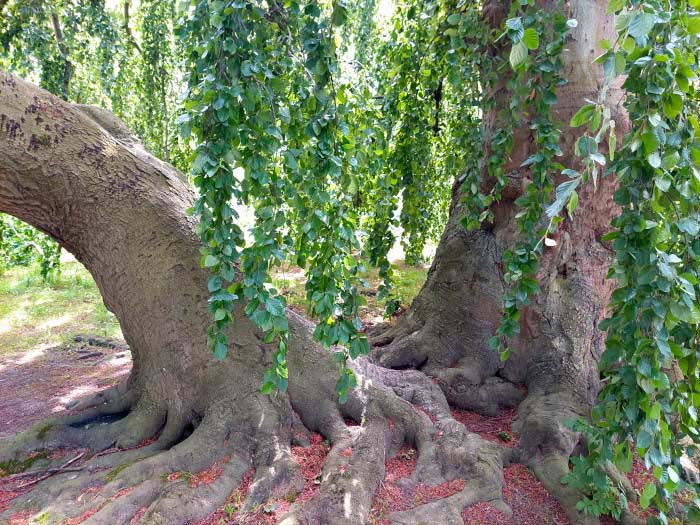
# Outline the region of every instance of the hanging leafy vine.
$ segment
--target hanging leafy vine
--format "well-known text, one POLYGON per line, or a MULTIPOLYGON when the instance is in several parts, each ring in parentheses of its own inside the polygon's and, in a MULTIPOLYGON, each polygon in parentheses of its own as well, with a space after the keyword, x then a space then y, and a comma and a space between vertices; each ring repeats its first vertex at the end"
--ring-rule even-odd
POLYGON ((359 220, 351 202, 357 190, 358 157, 354 154, 356 141, 345 121, 352 94, 340 82, 333 32, 344 20, 344 8, 337 3, 329 14, 314 2, 284 5, 218 1, 195 3, 181 23, 180 34, 185 41, 191 64, 187 112, 178 119, 184 136, 191 137, 194 145, 193 179, 201 194, 193 210, 200 218, 198 230, 204 242, 202 265, 212 269, 210 308, 215 319, 209 338, 215 357, 224 358, 229 343, 225 330, 238 299, 247 298, 246 313, 266 334, 265 342, 277 344, 272 366, 264 377, 263 392, 287 389, 286 351, 287 325, 284 297, 268 285, 270 268, 291 259, 307 270, 306 294, 318 323, 313 337, 334 352, 339 364, 338 392, 342 401, 354 384, 353 374, 345 365, 347 358, 367 353, 369 348, 357 310, 363 301, 355 285, 363 268, 352 254, 360 248, 355 232, 359 220), (237 222, 236 204, 254 204, 255 222, 249 243, 237 222))
MULTIPOLYGON (((698 367, 700 312, 698 297, 700 277, 700 126, 698 121, 697 50, 700 44, 700 0, 675 2, 667 1, 612 0, 608 11, 617 14, 617 42, 602 42, 605 52, 597 61, 604 66, 607 87, 624 74, 625 106, 634 125, 617 152, 611 136, 608 174, 614 173, 620 184, 614 198, 622 213, 613 221, 614 231, 607 236, 617 256, 609 275, 618 285, 612 297, 610 316, 600 328, 607 331, 606 349, 600 364, 606 383, 593 412, 593 425, 578 424, 590 437, 590 454, 585 458, 577 458, 570 482, 589 496, 578 505, 588 513, 620 515, 627 502, 622 492, 607 475, 606 464, 612 462, 623 472, 629 472, 636 453, 657 479, 641 490, 640 505, 644 508, 652 505, 660 511, 649 519, 651 523, 668 523, 676 494, 689 489, 694 495, 687 498, 690 522, 700 519, 699 485, 683 480, 684 455, 696 455, 699 441, 697 405, 700 400, 700 371, 698 367)), ((593 148, 606 130, 606 120, 596 116, 595 138, 580 139, 582 153, 593 148)), ((580 124, 593 115, 603 115, 599 104, 585 105, 571 124, 580 124)))
MULTIPOLYGON (((556 89, 567 81, 562 75, 563 62, 562 53, 569 29, 576 26, 576 20, 567 20, 561 9, 540 9, 534 1, 523 0, 512 4, 509 17, 505 22, 505 29, 495 40, 507 38, 511 45, 503 47, 508 53, 512 74, 506 82, 506 92, 510 98, 499 116, 499 126, 491 140, 491 150, 486 162, 487 187, 478 167, 469 171, 462 184, 464 212, 461 221, 466 229, 478 228, 485 221, 494 221, 492 204, 500 200, 509 181, 504 166, 512 151, 514 129, 526 120, 534 137, 536 150, 520 167, 528 169, 528 182, 524 192, 514 203, 519 209, 516 218, 520 238, 514 246, 503 254, 505 291, 503 314, 498 328, 490 343, 493 348, 501 350, 501 359, 505 360, 510 356, 507 341, 519 333, 521 308, 530 304, 531 297, 539 292, 537 273, 545 239, 560 220, 557 216, 548 222, 542 220, 554 186, 554 177, 565 168, 555 159, 563 154, 559 144, 561 136, 557 122, 553 118, 553 108, 557 101, 556 89)), ((498 53, 494 61, 482 70, 491 74, 485 77, 492 92, 503 82, 502 75, 505 62, 500 62, 498 53)))

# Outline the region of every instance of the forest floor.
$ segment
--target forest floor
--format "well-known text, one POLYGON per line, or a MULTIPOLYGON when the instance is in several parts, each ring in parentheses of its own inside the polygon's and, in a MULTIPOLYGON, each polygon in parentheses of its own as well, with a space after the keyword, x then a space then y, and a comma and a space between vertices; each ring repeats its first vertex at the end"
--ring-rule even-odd
MULTIPOLYGON (((130 370, 130 354, 123 344, 117 320, 105 309, 93 280, 76 261, 64 261, 62 274, 45 284, 33 269, 13 269, 0 276, 0 432, 0 439, 27 428, 39 419, 64 410, 64 405, 75 398, 107 387, 121 380, 130 370), (89 343, 81 333, 99 337, 96 344, 89 343), (116 341, 116 346, 104 345, 105 340, 116 341)), ((506 516, 488 504, 473 505, 463 512, 464 523, 471 525, 528 525, 569 524, 560 507, 529 470, 521 465, 512 465, 505 468, 504 500, 513 510, 513 516, 506 516)), ((270 501, 247 513, 239 512, 253 473, 248 473, 242 484, 219 510, 197 525, 259 525, 276 523, 291 505, 311 498, 318 489, 321 469, 330 445, 319 434, 312 434, 309 447, 293 447, 293 455, 300 465, 306 484, 302 492, 285 500, 270 501)), ((416 450, 404 447, 396 456, 386 460, 386 478, 375 495, 370 516, 371 524, 387 524, 386 516, 393 511, 410 509, 418 505, 446 497, 463 489, 464 480, 458 480, 435 487, 421 486, 406 488, 400 481, 411 473, 416 463, 416 450)), ((511 426, 516 411, 506 409, 496 417, 486 418, 475 413, 454 409, 455 418, 483 437, 512 447, 518 440, 511 426)), ((410 304, 425 279, 427 268, 396 264, 398 296, 402 305, 410 304)), ((301 312, 305 310, 302 273, 294 269, 284 269, 276 274, 275 284, 287 297, 290 305, 301 312)), ((12 499, 28 489, 22 487, 33 478, 14 479, 0 468, 0 513, 6 508, 12 499)), ((383 305, 376 299, 377 275, 370 273, 364 294, 368 303, 364 311, 365 321, 369 324, 382 320, 383 305)), ((193 486, 215 479, 221 467, 216 465, 207 472, 172 474, 174 480, 180 475, 188 475, 193 486)), ((89 510, 81 518, 61 525, 77 525, 89 516, 89 510)), ((81 451, 59 451, 67 457, 73 457, 81 451)), ((21 515, 11 525, 27 523, 21 515)))

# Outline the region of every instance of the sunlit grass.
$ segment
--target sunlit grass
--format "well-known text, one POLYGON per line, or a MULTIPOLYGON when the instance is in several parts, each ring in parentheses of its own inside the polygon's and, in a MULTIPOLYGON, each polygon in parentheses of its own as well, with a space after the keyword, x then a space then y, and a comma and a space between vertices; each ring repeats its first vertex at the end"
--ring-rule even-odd
MULTIPOLYGON (((426 279, 428 266, 408 266, 401 261, 397 261, 392 264, 394 272, 394 282, 393 297, 399 301, 403 308, 407 308, 421 289, 426 279)), ((307 311, 309 304, 305 296, 305 279, 303 271, 296 267, 285 267, 277 270, 272 276, 273 286, 285 296, 289 305, 295 307, 301 311, 307 311)), ((376 291, 381 281, 376 268, 369 268, 364 278, 369 287, 362 288, 361 292, 368 304, 361 311, 362 318, 375 320, 383 315, 386 301, 378 301, 376 291)))
POLYGON ((121 337, 121 331, 114 315, 107 311, 94 281, 85 268, 73 259, 63 261, 60 275, 54 275, 47 283, 42 279, 37 267, 13 268, 0 275, 0 354, 30 351, 38 347, 46 348, 59 345, 72 339, 77 333, 89 333, 111 338, 121 337))
MULTIPOLYGON (((71 341, 76 334, 87 333, 110 338, 121 338, 121 332, 116 318, 106 309, 93 279, 84 267, 74 260, 63 260, 61 273, 44 283, 36 267, 14 268, 0 275, 0 354, 29 352, 39 349, 43 350, 71 341)), ((394 294, 403 307, 407 307, 419 291, 427 276, 427 266, 408 266, 399 261, 394 264, 395 283, 394 294)), ((289 304, 301 311, 307 311, 308 305, 305 296, 303 271, 297 268, 285 268, 273 273, 273 285, 285 294, 289 304)), ((368 303, 362 310, 363 318, 376 320, 384 313, 384 302, 377 299, 376 290, 380 282, 377 270, 369 268, 365 278, 369 286, 361 291, 368 303)))

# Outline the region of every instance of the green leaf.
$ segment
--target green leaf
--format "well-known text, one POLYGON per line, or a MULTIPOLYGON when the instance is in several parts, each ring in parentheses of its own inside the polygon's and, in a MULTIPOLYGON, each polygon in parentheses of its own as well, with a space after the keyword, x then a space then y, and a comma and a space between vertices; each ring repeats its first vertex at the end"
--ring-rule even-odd
POLYGON ((227 346, 225 343, 221 342, 217 342, 215 346, 214 347, 213 352, 215 359, 219 360, 223 360, 226 357, 227 353, 227 346))
POLYGON ((559 214, 564 206, 580 183, 582 179, 576 178, 562 183, 557 187, 555 200, 546 210, 547 216, 551 218, 559 214))
POLYGON ((650 154, 647 158, 648 163, 654 168, 660 168, 661 166, 661 158, 658 151, 650 154))
POLYGON ((532 50, 536 50, 539 46, 539 36, 536 30, 532 28, 527 28, 523 34, 522 41, 528 49, 532 50))
POLYGON ((212 293, 217 291, 221 289, 222 285, 221 277, 217 276, 213 276, 209 279, 208 284, 208 290, 212 293))
POLYGON ((653 28, 656 20, 656 16, 652 14, 644 12, 637 12, 632 18, 628 26, 629 34, 635 38, 642 38, 647 36, 653 28))
POLYGON ((693 35, 697 35, 700 34, 700 17, 689 17, 687 22, 688 32, 693 35))
POLYGON ((700 223, 696 219, 690 218, 684 218, 676 223, 680 231, 687 233, 691 236, 694 237, 700 233, 700 223))
POLYGON ((649 507, 651 499, 655 496, 657 491, 656 486, 653 482, 650 482, 645 485, 640 496, 640 506, 643 510, 649 507))
POLYGON ((608 13, 612 14, 617 12, 624 8, 627 0, 610 0, 609 4, 608 5, 608 13))
POLYGON ((336 0, 333 4, 333 8, 331 20, 332 25, 337 27, 342 26, 346 22, 347 18, 347 9, 345 3, 341 0, 336 0))
POLYGON ((203 266, 206 267, 211 267, 216 266, 219 262, 218 258, 212 254, 208 254, 205 258, 203 262, 203 266))
POLYGON ((582 107, 578 111, 570 120, 570 127, 576 128, 588 123, 592 117, 596 109, 596 104, 587 104, 582 107))
POLYGON ((652 444, 653 440, 653 436, 645 430, 641 430, 637 435, 636 441, 635 443, 638 448, 643 449, 647 449, 652 444))
POLYGON ((673 465, 669 465, 667 469, 668 475, 670 480, 674 483, 679 483, 680 479, 679 474, 675 467, 673 465))
POLYGON ((513 69, 518 69, 526 61, 528 54, 528 48, 523 42, 519 42, 513 45, 510 55, 510 63, 513 69))

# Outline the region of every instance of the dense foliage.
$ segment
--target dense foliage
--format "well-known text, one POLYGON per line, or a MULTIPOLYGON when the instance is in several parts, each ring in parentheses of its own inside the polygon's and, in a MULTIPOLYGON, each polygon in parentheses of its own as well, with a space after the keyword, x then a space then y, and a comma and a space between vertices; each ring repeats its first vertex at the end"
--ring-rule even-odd
MULTIPOLYGON (((609 478, 591 473, 590 466, 612 461, 624 472, 630 472, 635 451, 658 480, 645 486, 640 497, 643 509, 653 503, 659 510, 658 522, 666 523, 675 498, 680 492, 691 488, 690 520, 700 520, 699 486, 681 480, 682 454, 696 455, 700 441, 697 408, 700 397, 700 329, 699 291, 700 267, 700 127, 698 120, 698 49, 700 45, 700 1, 631 1, 611 0, 609 10, 620 14, 617 20, 618 41, 602 43, 605 51, 596 61, 604 66, 608 87, 621 75, 625 75, 626 108, 634 125, 617 152, 611 143, 608 156, 610 163, 605 174, 615 174, 620 184, 614 199, 621 210, 607 239, 611 241, 617 257, 609 275, 618 284, 612 298, 610 318, 600 328, 607 331, 607 347, 600 364, 607 381, 593 414, 593 427, 585 427, 591 439, 591 455, 575 464, 580 478, 591 477, 592 497, 581 503, 583 509, 598 512, 612 510, 618 502, 604 495, 618 491, 609 478)), ((579 151, 592 157, 598 153, 597 145, 610 123, 600 103, 585 105, 571 124, 578 125, 590 120, 589 134, 579 139, 579 151)))
MULTIPOLYGON (((597 101, 588 101, 568 124, 582 131, 576 143, 579 167, 560 164, 562 124, 553 119, 558 87, 566 82, 562 54, 575 21, 564 16, 565 1, 552 10, 541 9, 534 0, 516 0, 501 27, 486 27, 480 16, 481 3, 462 0, 399 0, 389 7, 374 0, 333 1, 189 0, 177 8, 172 1, 141 0, 131 13, 128 0, 114 9, 100 0, 10 1, 0 13, 0 66, 27 76, 66 100, 109 106, 161 157, 189 172, 200 196, 192 212, 199 218, 203 266, 210 271, 211 346, 216 358, 224 358, 230 345, 225 330, 239 301, 246 300, 246 313, 261 328, 275 353, 262 390, 287 389, 285 299, 269 284, 272 267, 293 262, 306 270, 306 294, 317 323, 315 339, 333 350, 339 365, 338 393, 342 401, 355 382, 346 362, 369 351, 357 311, 364 301, 358 292, 365 261, 378 267, 384 280, 379 292, 392 310, 389 252, 400 229, 407 260, 418 262, 444 225, 453 188, 460 193, 461 220, 465 228, 479 228, 494 218, 494 209, 508 183, 504 163, 513 150, 515 126, 526 119, 537 147, 525 163, 531 178, 517 202, 519 240, 504 254, 504 316, 491 344, 507 360, 509 339, 518 333, 520 312, 539 291, 537 276, 542 248, 567 213, 575 221, 579 187, 615 175, 619 186, 614 198, 621 211, 608 237, 617 255, 609 276, 617 282, 607 322, 607 349, 600 364, 606 380, 591 422, 575 424, 589 436, 590 454, 576 459, 569 482, 587 496, 579 505, 586 512, 619 516, 627 504, 624 493, 609 476, 611 463, 627 473, 637 453, 657 479, 642 490, 641 505, 660 509, 651 519, 666 523, 671 502, 680 491, 699 489, 681 480, 681 458, 700 442, 696 407, 700 402, 699 347, 700 157, 697 78, 700 25, 700 0, 610 0, 609 12, 617 14, 617 41, 600 43, 604 53, 595 62, 604 70, 606 84, 597 101), (622 76, 626 109, 634 125, 627 136, 619 137, 606 100, 607 89, 622 76), (483 115, 498 108, 498 125, 485 153, 481 147, 483 115), (239 216, 244 209, 253 209, 253 222, 248 229, 239 216), (490 96, 498 90, 507 94, 505 100, 490 96)), ((28 259, 32 241, 50 261, 49 241, 16 222, 3 217, 0 247, 16 263, 28 259)), ((700 510, 700 498, 684 493, 692 513, 700 510)))
POLYGON ((47 280, 51 274, 59 269, 61 251, 59 245, 49 237, 19 220, 7 215, 0 215, 0 274, 6 269, 16 266, 25 266, 37 261, 42 278, 47 280))

